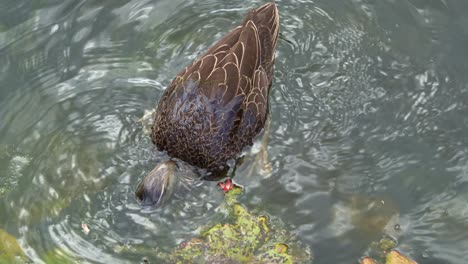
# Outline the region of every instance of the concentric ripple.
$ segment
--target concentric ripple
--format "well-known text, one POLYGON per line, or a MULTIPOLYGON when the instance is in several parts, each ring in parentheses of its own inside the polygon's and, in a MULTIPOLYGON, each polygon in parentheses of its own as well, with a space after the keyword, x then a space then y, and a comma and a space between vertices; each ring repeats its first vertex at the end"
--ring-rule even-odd
MULTIPOLYGON (((281 32, 270 104, 271 126, 268 133, 268 158, 272 171, 253 169, 260 143, 237 170, 236 180, 247 188, 241 202, 284 221, 296 236, 315 251, 315 263, 350 263, 366 253, 370 244, 388 232, 389 223, 399 222, 403 231, 395 236, 401 249, 422 263, 466 263, 468 248, 466 205, 468 174, 468 86, 466 1, 373 1, 353 0, 277 1, 281 16, 281 32)), ((0 1, 0 216, 0 227, 17 238, 24 251, 33 262, 48 262, 53 255, 89 263, 134 263, 172 248, 186 238, 196 234, 200 227, 218 218, 216 209, 222 200, 222 194, 213 183, 206 183, 162 208, 151 211, 141 210, 133 193, 139 181, 165 155, 155 150, 140 118, 155 105, 165 87, 181 69, 242 20, 249 9, 266 1, 164 0, 84 1, 0 1)))

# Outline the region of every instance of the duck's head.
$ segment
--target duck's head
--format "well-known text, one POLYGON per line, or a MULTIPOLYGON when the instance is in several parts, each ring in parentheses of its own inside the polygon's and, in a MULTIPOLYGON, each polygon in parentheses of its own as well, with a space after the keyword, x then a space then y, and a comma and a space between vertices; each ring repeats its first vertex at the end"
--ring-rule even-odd
POLYGON ((166 201, 177 191, 181 189, 190 190, 194 180, 197 178, 194 172, 187 166, 181 166, 175 161, 169 160, 157 164, 155 168, 148 174, 144 178, 137 187, 136 194, 137 198, 141 201, 141 206, 157 206, 162 204, 166 201))

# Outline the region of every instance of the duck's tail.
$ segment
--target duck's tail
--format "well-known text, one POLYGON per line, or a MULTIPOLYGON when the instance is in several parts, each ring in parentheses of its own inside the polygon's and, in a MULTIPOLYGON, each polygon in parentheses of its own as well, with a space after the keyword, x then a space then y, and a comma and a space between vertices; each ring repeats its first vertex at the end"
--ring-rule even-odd
MULTIPOLYGON (((258 37, 260 42, 260 64, 266 71, 269 75, 271 73, 274 62, 275 57, 275 53, 279 32, 279 13, 276 5, 274 1, 261 6, 257 9, 252 11, 247 17, 245 22, 251 20, 256 27, 258 33, 258 37)), ((272 77, 268 76, 270 78, 272 77)))

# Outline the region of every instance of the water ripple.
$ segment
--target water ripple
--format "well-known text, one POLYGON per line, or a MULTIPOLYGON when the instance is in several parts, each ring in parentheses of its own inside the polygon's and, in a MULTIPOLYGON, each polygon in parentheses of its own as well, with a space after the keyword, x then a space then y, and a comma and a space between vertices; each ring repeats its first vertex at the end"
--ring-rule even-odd
MULTIPOLYGON (((468 122, 466 64, 466 3, 459 1, 328 1, 277 1, 281 14, 282 38, 279 43, 271 102, 271 128, 269 133, 268 156, 273 168, 269 176, 250 169, 257 153, 248 153, 235 178, 247 187, 242 202, 286 222, 297 236, 316 251, 316 263, 343 263, 360 257, 374 241, 387 231, 385 225, 395 219, 401 223, 405 233, 397 238, 400 246, 421 262, 427 259, 445 263, 464 263, 468 237, 461 230, 466 229, 466 184, 468 177, 468 122)), ((9 216, 0 220, 0 224, 17 232, 21 246, 32 260, 39 262, 52 253, 94 263, 135 263, 155 250, 168 250, 199 230, 200 226, 222 217, 216 209, 223 197, 214 184, 206 183, 191 193, 174 200, 166 207, 150 211, 141 209, 134 197, 134 190, 139 181, 164 154, 157 152, 139 119, 153 106, 175 74, 240 21, 248 10, 263 1, 168 1, 131 0, 125 1, 86 1, 10 2, 0 9, 0 171, 9 177, 0 178, 0 212, 9 216), (87 235, 81 229, 81 223, 87 224, 92 231, 87 235)))

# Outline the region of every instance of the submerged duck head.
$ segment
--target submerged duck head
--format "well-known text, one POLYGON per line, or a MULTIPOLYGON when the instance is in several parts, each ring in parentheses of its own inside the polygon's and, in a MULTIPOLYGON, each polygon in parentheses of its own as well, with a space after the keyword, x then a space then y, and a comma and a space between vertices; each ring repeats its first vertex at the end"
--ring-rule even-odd
POLYGON ((157 206, 162 204, 168 200, 173 194, 178 192, 189 191, 198 177, 189 166, 179 163, 173 160, 167 160, 156 165, 156 167, 149 173, 145 176, 138 186, 136 192, 136 196, 141 202, 141 206, 157 206))

